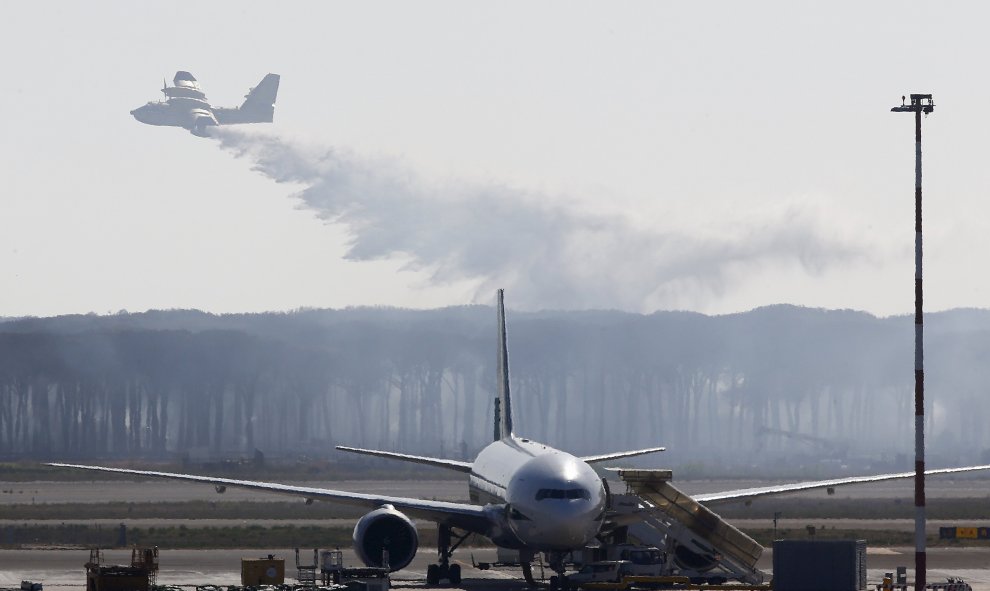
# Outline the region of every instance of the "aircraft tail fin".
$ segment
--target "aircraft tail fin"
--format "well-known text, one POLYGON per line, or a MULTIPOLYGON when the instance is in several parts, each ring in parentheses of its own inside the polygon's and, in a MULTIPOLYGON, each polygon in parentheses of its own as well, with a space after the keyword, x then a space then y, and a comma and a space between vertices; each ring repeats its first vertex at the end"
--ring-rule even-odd
POLYGON ((239 108, 240 114, 247 120, 243 122, 273 122, 274 104, 275 104, 281 76, 277 74, 268 73, 259 84, 251 89, 245 97, 245 101, 239 108))
POLYGON ((498 289, 497 295, 498 338, 497 373, 497 402, 495 416, 495 440, 511 437, 513 433, 510 391, 504 301, 504 289, 498 289))

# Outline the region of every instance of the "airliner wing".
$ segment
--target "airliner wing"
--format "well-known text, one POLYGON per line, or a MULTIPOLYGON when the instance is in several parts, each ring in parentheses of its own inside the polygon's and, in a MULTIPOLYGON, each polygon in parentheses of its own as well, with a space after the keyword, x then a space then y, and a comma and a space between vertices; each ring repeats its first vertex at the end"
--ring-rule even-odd
POLYGON ((606 461, 623 458, 630 457, 665 451, 665 447, 654 447, 645 449, 617 452, 581 457, 580 459, 587 463, 593 463, 606 461))
POLYGON ((310 499, 330 501, 374 509, 388 503, 412 518, 432 521, 485 535, 491 528, 493 519, 486 507, 469 504, 367 494, 312 487, 164 472, 58 463, 47 463, 54 467, 80 469, 101 472, 134 475, 212 484, 217 487, 235 487, 303 497, 310 499))
POLYGON ((471 471, 472 467, 472 463, 462 461, 428 457, 377 450, 373 450, 343 446, 336 446, 336 449, 354 453, 386 458, 415 463, 454 470, 467 473, 471 471))
MULTIPOLYGON (((844 485, 913 478, 914 472, 897 473, 840 478, 828 480, 805 482, 727 491, 718 493, 690 495, 695 501, 706 504, 744 500, 760 497, 801 491, 835 487, 844 485)), ((962 473, 990 469, 990 465, 925 470, 925 475, 936 475, 962 473)))

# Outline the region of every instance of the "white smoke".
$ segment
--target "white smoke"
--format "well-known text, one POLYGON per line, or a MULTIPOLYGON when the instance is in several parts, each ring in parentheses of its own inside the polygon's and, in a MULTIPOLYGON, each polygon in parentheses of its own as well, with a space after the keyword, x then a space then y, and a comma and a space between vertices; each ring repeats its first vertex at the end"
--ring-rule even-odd
POLYGON ((864 250, 826 234, 814 211, 786 207, 761 220, 748 220, 732 231, 705 237, 668 230, 643 229, 616 215, 597 215, 568 209, 536 195, 507 186, 427 181, 395 162, 363 158, 335 147, 315 147, 273 136, 220 128, 213 134, 223 148, 252 162, 252 168, 277 181, 305 186, 295 195, 320 218, 345 226, 351 236, 346 258, 358 261, 404 256, 414 268, 428 271, 433 281, 444 282, 468 279, 478 281, 477 301, 488 302, 495 287, 505 287, 512 295, 513 307, 533 309, 615 308, 641 312, 722 293, 736 280, 766 264, 795 264, 814 274, 833 263, 857 257, 864 250))

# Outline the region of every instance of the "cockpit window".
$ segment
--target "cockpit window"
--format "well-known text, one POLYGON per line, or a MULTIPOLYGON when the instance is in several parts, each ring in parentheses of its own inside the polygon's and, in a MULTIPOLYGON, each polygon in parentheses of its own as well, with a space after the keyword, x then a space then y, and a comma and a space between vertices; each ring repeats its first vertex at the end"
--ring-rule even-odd
POLYGON ((538 502, 545 499, 583 499, 588 500, 591 498, 588 490, 580 488, 574 488, 572 489, 540 489, 537 493, 535 498, 538 502))

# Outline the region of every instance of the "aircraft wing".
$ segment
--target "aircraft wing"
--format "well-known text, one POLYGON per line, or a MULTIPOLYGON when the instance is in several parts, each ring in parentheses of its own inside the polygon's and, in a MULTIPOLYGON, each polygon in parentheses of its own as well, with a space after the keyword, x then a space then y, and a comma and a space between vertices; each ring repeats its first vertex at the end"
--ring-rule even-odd
MULTIPOLYGON (((867 483, 913 478, 916 473, 908 472, 863 476, 857 476, 818 481, 813 481, 725 491, 725 492, 690 495, 696 501, 708 505, 717 503, 752 499, 759 497, 854 484, 867 483)), ((990 469, 990 465, 925 470, 925 475, 955 474, 990 469)))
POLYGON ((454 470, 467 473, 471 471, 473 465, 469 462, 405 454, 394 452, 356 448, 344 446, 335 446, 338 450, 367 455, 421 464, 454 470))
POLYGON ((630 457, 665 451, 666 447, 653 447, 644 449, 609 453, 580 457, 580 459, 587 463, 593 463, 606 461, 623 458, 630 457))
POLYGON ((432 521, 465 530, 486 535, 492 527, 493 518, 487 506, 358 493, 313 487, 185 474, 60 463, 47 463, 48 466, 87 470, 107 473, 126 474, 209 484, 219 487, 235 487, 303 497, 309 499, 329 501, 375 509, 388 503, 412 518, 432 521))

